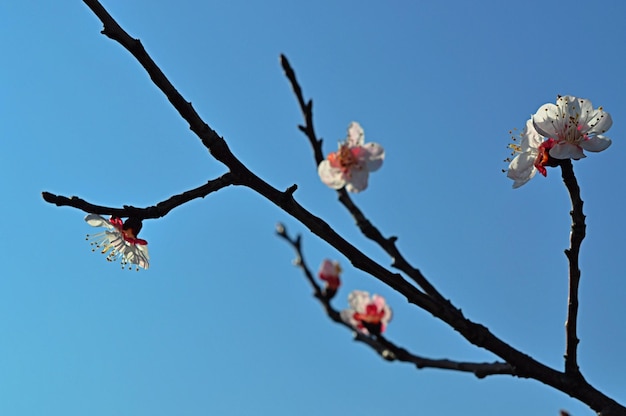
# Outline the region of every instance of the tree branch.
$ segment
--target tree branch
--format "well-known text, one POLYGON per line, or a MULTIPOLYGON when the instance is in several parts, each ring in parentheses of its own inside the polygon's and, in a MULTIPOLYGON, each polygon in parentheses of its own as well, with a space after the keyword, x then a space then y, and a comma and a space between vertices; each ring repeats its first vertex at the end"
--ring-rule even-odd
POLYGON ((317 139, 313 124, 313 116, 312 111, 313 103, 312 99, 305 103, 301 87, 298 82, 294 71, 285 55, 281 53, 280 58, 280 63, 284 70, 286 76, 290 82, 297 99, 306 125, 298 125, 298 127, 308 138, 313 149, 316 166, 317 167, 324 158, 322 151, 322 139, 317 139))
POLYGON ((79 209, 87 213, 106 215, 110 215, 120 217, 135 217, 141 219, 153 219, 163 217, 173 209, 190 201, 197 198, 203 198, 209 194, 223 188, 234 184, 232 173, 226 173, 220 177, 207 182, 206 184, 174 196, 153 206, 145 208, 138 208, 131 206, 123 206, 123 208, 117 208, 95 205, 88 202, 76 196, 68 197, 56 195, 48 192, 42 192, 42 197, 46 202, 60 206, 68 206, 79 209))
POLYGON ((580 196, 580 190, 573 169, 572 163, 570 159, 565 159, 560 163, 562 174, 562 178, 569 193, 572 206, 571 214, 572 220, 570 239, 570 247, 565 252, 569 265, 569 279, 568 310, 566 324, 566 343, 565 364, 565 373, 582 378, 577 362, 577 346, 579 342, 577 335, 578 295, 579 285, 581 274, 579 266, 579 257, 580 247, 586 233, 585 215, 583 213, 583 202, 580 196))

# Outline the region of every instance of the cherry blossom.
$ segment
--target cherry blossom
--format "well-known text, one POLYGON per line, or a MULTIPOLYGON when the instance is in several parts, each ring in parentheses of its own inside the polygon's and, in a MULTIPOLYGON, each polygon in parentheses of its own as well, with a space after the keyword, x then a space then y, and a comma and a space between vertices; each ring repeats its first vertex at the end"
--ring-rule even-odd
POLYGON ((318 272, 319 278, 325 282, 324 295, 329 299, 333 297, 341 284, 340 277, 339 277, 342 270, 338 262, 325 259, 322 263, 318 272))
POLYGON ((605 112, 602 107, 594 109, 590 100, 572 96, 559 96, 555 104, 548 103, 541 106, 532 118, 534 126, 538 133, 546 137, 554 139, 556 143, 550 150, 550 156, 556 159, 580 159, 586 157, 583 151, 598 152, 603 151, 611 145, 611 139, 602 135, 612 126, 612 120, 610 114, 605 112))
POLYGON ((365 334, 379 335, 384 332, 392 316, 392 312, 390 308, 383 297, 375 294, 371 297, 367 291, 353 290, 348 297, 349 309, 345 309, 341 313, 342 320, 365 334))
POLYGON ((384 157, 384 149, 379 145, 375 143, 364 143, 364 132, 358 122, 352 122, 348 129, 348 135, 345 141, 339 143, 339 150, 328 155, 326 159, 319 164, 318 169, 318 173, 323 183, 334 189, 340 189, 345 186, 347 191, 352 192, 359 192, 367 188, 369 173, 375 171, 381 167, 384 157))
POLYGON ((147 241, 136 237, 142 227, 141 220, 134 218, 130 218, 124 222, 119 218, 113 216, 108 220, 96 214, 90 214, 85 217, 85 221, 90 225, 94 227, 104 227, 106 230, 97 234, 87 235, 87 240, 91 240, 92 251, 101 250, 101 254, 105 254, 108 261, 115 261, 120 260, 122 268, 130 264, 134 264, 136 269, 143 268, 148 270, 149 264, 149 257, 147 245, 147 241))
POLYGON ((517 188, 523 185, 533 178, 538 170, 544 177, 548 174, 545 166, 550 166, 549 159, 551 155, 551 150, 556 143, 554 139, 545 140, 545 138, 537 132, 532 118, 527 121, 526 126, 520 136, 521 140, 519 145, 515 144, 508 145, 516 156, 511 162, 506 176, 514 181, 513 188, 517 188))

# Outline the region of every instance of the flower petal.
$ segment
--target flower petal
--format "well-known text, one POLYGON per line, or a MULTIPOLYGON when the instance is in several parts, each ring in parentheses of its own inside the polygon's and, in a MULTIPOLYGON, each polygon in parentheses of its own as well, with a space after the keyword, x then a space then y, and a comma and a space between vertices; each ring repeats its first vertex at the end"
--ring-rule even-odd
POLYGON ((363 144, 362 149, 364 149, 365 162, 365 166, 368 171, 372 172, 378 170, 382 165, 385 155, 383 147, 376 143, 368 143, 364 145, 363 144))
POLYGON ((587 133, 592 134, 599 135, 606 132, 612 125, 612 119, 609 113, 605 112, 600 108, 592 114, 592 119, 587 122, 590 127, 587 133))
POLYGON ((384 307, 386 302, 385 301, 384 297, 381 296, 377 294, 374 294, 371 299, 373 304, 377 307, 378 310, 382 310, 384 307))
POLYGON ((597 135, 590 138, 581 142, 580 146, 585 150, 593 152, 599 152, 604 150, 610 146, 612 142, 610 138, 601 135, 597 135))
POLYGON ((346 180, 343 173, 341 169, 332 167, 328 160, 323 160, 318 167, 318 173, 323 183, 330 187, 334 189, 338 189, 342 188, 346 184, 346 180))
POLYGON ((562 122, 557 122, 563 119, 561 118, 559 108, 556 104, 549 103, 542 105, 532 117, 534 127, 538 133, 546 137, 558 138, 558 132, 561 128, 562 122))
POLYGON ((518 188, 526 183, 535 176, 537 170, 534 165, 536 155, 530 152, 518 154, 511 162, 506 176, 514 181, 513 188, 518 188))
POLYGON ((365 169, 352 169, 350 172, 350 176, 349 180, 346 185, 346 190, 349 192, 357 193, 366 189, 368 185, 369 170, 365 169))
POLYGON ((147 245, 137 245, 133 246, 136 248, 135 255, 136 253, 136 259, 132 262, 145 269, 149 269, 149 255, 147 245))
POLYGON ((522 152, 526 152, 532 150, 536 151, 544 140, 543 136, 537 132, 533 123, 533 118, 531 117, 526 123, 526 125, 521 135, 521 140, 520 145, 522 152))
POLYGON ((348 296, 348 303, 350 308, 358 312, 363 312, 366 306, 370 301, 370 297, 368 292, 359 290, 353 290, 348 296))
POLYGON ((549 151, 550 156, 556 159, 566 159, 570 158, 576 160, 586 157, 580 147, 570 143, 564 142, 559 142, 552 147, 549 151))
POLYGON ((360 125, 360 124, 356 122, 352 122, 348 128, 348 136, 346 141, 350 147, 361 146, 364 142, 364 131, 360 125))
POLYGON ((97 227, 104 227, 111 228, 109 221, 108 221, 102 217, 96 214, 88 214, 84 219, 90 226, 97 227))

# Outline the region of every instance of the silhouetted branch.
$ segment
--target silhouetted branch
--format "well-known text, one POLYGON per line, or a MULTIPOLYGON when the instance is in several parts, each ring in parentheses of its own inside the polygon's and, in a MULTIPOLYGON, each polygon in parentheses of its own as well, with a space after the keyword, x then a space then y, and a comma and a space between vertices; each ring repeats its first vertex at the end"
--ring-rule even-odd
POLYGON ((223 188, 234 184, 232 173, 227 173, 218 178, 207 182, 206 184, 199 187, 174 196, 153 206, 145 208, 139 208, 131 206, 123 206, 123 208, 116 208, 103 206, 92 204, 76 196, 68 197, 56 195, 48 192, 43 192, 42 197, 46 202, 60 206, 67 206, 79 209, 87 213, 106 215, 110 215, 123 218, 126 217, 135 217, 141 219, 151 219, 163 217, 173 209, 190 201, 197 198, 203 198, 209 194, 223 188))
POLYGON ((303 117, 305 120, 305 125, 298 125, 298 127, 308 138, 313 149, 316 166, 318 166, 324 158, 322 151, 322 139, 317 139, 317 137, 314 130, 312 109, 313 105, 312 99, 305 103, 301 88, 296 78, 296 76, 288 60, 282 53, 280 57, 281 66, 283 67, 286 76, 289 80, 302 112, 303 117))
POLYGON ((244 175, 250 172, 232 153, 224 140, 201 119, 190 102, 186 101, 164 74, 158 66, 147 53, 140 40, 132 38, 113 18, 97 0, 82 0, 101 21, 104 27, 101 33, 120 44, 133 55, 146 71, 155 85, 162 91, 173 106, 178 112, 189 124, 190 128, 201 140, 205 146, 217 160, 225 164, 235 176, 244 175))
POLYGON ((368 335, 356 330, 350 325, 342 320, 339 312, 330 305, 330 299, 324 295, 311 270, 306 263, 302 250, 302 241, 301 236, 291 237, 283 224, 278 224, 276 228, 277 234, 289 243, 296 253, 296 258, 293 263, 301 269, 314 290, 314 297, 318 299, 324 308, 328 317, 333 321, 353 331, 355 340, 364 343, 376 351, 383 358, 388 361, 400 361, 414 364, 418 369, 429 368, 441 369, 472 373, 479 378, 498 374, 515 375, 514 368, 508 364, 503 362, 483 363, 461 362, 444 359, 431 359, 417 356, 394 344, 381 335, 375 336, 368 335))
POLYGON ((570 213, 572 220, 570 239, 570 247, 565 251, 569 264, 569 280, 568 311, 566 325, 566 339, 565 372, 574 376, 578 376, 582 377, 577 362, 577 346, 579 342, 577 335, 578 293, 581 274, 579 266, 579 255, 580 247, 586 233, 585 216, 583 213, 583 202, 580 196, 580 190, 573 169, 572 163, 570 159, 565 159, 560 163, 562 174, 562 178, 569 192, 572 206, 572 210, 570 213))

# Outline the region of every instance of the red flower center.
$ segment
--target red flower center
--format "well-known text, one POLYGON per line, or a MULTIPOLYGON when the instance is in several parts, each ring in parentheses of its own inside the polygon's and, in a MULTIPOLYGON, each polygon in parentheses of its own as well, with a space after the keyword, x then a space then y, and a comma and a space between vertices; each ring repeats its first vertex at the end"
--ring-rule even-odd
POLYGON ((551 138, 543 142, 542 142, 538 149, 538 154, 534 163, 535 168, 545 177, 547 175, 547 171, 545 167, 549 160, 549 150, 555 146, 556 142, 553 138, 551 138))
MULTIPOLYGON (((134 227, 129 225, 129 219, 124 224, 121 219, 117 217, 111 217, 109 221, 122 235, 125 241, 131 244, 136 245, 147 245, 147 241, 142 239, 137 238, 138 231, 135 231, 134 227)), ((139 222, 138 228, 141 229, 141 223, 139 222)))
POLYGON ((384 315, 384 310, 378 310, 377 306, 373 304, 368 304, 365 309, 365 313, 354 312, 353 318, 358 321, 371 324, 377 324, 381 322, 384 315))

